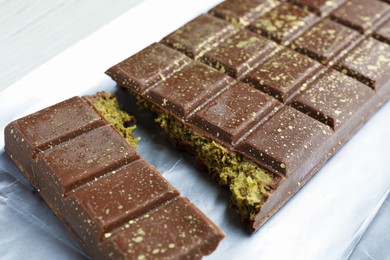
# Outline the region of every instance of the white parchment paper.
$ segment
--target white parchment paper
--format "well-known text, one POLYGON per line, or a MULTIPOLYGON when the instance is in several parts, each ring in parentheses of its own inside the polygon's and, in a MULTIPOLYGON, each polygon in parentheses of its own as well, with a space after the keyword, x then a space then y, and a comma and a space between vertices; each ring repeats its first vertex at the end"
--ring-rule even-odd
MULTIPOLYGON (((376 214, 390 187, 390 104, 388 103, 378 111, 362 129, 275 215, 255 234, 248 234, 232 210, 228 208, 229 192, 221 188, 204 172, 194 169, 191 155, 177 151, 167 142, 147 111, 140 111, 131 105, 129 110, 136 115, 138 128, 135 133, 142 137, 138 150, 144 158, 156 167, 182 194, 190 199, 211 219, 222 228, 226 236, 216 251, 207 259, 343 259, 349 256, 376 214)), ((4 152, 4 128, 10 121, 76 95, 92 94, 98 91, 117 91, 115 83, 103 74, 106 69, 161 38, 198 15, 205 12, 221 0, 164 0, 147 0, 97 32, 56 57, 4 91, 0 93, 0 259, 86 259, 85 255, 4 152)), ((376 229, 379 237, 368 238, 368 244, 378 244, 376 239, 389 238, 388 227, 390 222, 385 218, 379 223, 387 228, 376 229)), ((376 257, 389 257, 383 247, 374 247, 376 257)))

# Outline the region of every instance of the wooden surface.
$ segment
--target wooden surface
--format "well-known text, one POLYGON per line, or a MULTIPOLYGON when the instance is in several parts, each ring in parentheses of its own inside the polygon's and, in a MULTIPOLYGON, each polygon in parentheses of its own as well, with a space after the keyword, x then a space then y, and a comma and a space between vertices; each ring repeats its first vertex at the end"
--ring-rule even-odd
POLYGON ((143 0, 49 0, 0 0, 0 91, 4 89, 37 67, 67 48, 100 28, 122 14, 143 0))

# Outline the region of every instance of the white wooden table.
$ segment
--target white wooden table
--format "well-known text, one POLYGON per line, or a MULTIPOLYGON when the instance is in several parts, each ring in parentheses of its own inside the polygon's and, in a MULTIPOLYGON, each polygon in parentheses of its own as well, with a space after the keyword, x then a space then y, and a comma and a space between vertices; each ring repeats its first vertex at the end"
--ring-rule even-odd
POLYGON ((0 91, 6 88, 25 75, 54 56, 103 26, 122 14, 142 1, 142 0, 52 0, 0 0, 0 91))

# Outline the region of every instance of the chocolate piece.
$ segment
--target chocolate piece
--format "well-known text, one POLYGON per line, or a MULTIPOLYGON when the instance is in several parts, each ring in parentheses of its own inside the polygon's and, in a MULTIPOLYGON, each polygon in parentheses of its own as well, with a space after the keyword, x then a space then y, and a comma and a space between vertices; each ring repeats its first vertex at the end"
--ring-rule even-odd
POLYGON ((343 124, 365 104, 372 97, 374 93, 370 88, 356 80, 334 70, 332 70, 323 76, 295 98, 292 104, 293 107, 331 127, 333 130, 337 130, 343 124))
POLYGON ((154 259, 158 258, 165 259, 199 259, 204 255, 208 255, 214 250, 220 239, 215 234, 207 219, 185 198, 177 198, 172 200, 162 208, 158 208, 149 214, 137 219, 133 221, 114 237, 109 241, 116 245, 119 251, 130 258, 137 257, 137 259, 154 259), (145 247, 145 241, 149 244, 145 247))
POLYGON ((302 167, 307 167, 306 172, 311 168, 310 164, 302 165, 302 162, 313 162, 315 161, 320 149, 333 133, 330 128, 316 121, 310 117, 287 106, 282 109, 279 113, 274 116, 258 129, 255 130, 243 143, 238 146, 238 149, 243 152, 249 157, 261 165, 272 171, 280 173, 288 177, 298 169, 302 167))
POLYGON ((155 208, 178 196, 179 192, 175 189, 153 168, 148 165, 143 159, 136 160, 129 164, 110 172, 86 186, 80 189, 75 190, 67 199, 69 215, 68 219, 79 236, 88 239, 96 240, 96 242, 103 240, 107 234, 116 228, 121 227, 130 221, 149 213, 150 210, 155 208), (85 223, 89 224, 86 229, 85 223))
MULTIPOLYGON (((388 45, 372 39, 364 39, 369 36, 360 34, 324 17, 344 1, 315 1, 295 0, 303 9, 294 4, 283 2, 251 23, 246 29, 238 25, 238 33, 229 35, 196 58, 244 82, 240 82, 195 61, 177 71, 143 93, 130 86, 129 90, 135 95, 139 103, 156 112, 156 120, 164 130, 171 141, 180 148, 184 148, 195 155, 197 164, 204 167, 220 184, 229 188, 231 192, 231 201, 244 221, 248 223, 252 231, 256 230, 300 189, 318 170, 390 96, 388 45), (247 28, 303 53, 279 46, 268 51, 257 48, 240 50, 239 46, 254 38, 247 32, 247 28), (349 75, 358 70, 366 78, 372 78, 375 91, 348 76, 332 70, 336 63, 337 68, 349 75), (316 8, 321 17, 309 12, 316 8), (375 74, 367 73, 375 67, 375 74), (357 62, 354 67, 350 65, 357 62)), ((209 12, 223 19, 242 19, 230 17, 245 11, 246 2, 240 7, 236 1, 226 1, 209 12), (215 11, 223 9, 227 12, 220 15, 215 11), (228 8, 236 8, 229 17, 228 8)), ((204 25, 199 23, 197 28, 184 27, 187 40, 204 25)), ((134 64, 138 64, 134 57, 130 57, 134 64)))
POLYGON ((331 15, 333 19, 362 33, 365 33, 375 28, 387 18, 390 14, 390 5, 384 3, 378 0, 350 0, 334 12, 331 15))
POLYGON ((81 133, 105 124, 100 115, 90 106, 86 105, 86 101, 78 97, 74 97, 48 108, 13 122, 6 127, 5 134, 5 146, 10 155, 18 154, 18 158, 13 158, 26 176, 31 179, 31 157, 35 157, 38 152, 52 147, 58 144, 74 137, 81 133))
POLYGON ((388 19, 388 21, 381 25, 375 32, 373 36, 377 39, 390 45, 390 19, 388 19))
POLYGON ((316 21, 316 16, 308 11, 296 6, 289 3, 282 3, 258 19, 253 22, 249 27, 249 29, 260 34, 269 38, 279 43, 284 43, 288 41, 291 41, 310 26, 316 21))
POLYGON ((250 73, 247 76, 244 80, 264 92, 268 93, 283 102, 286 102, 293 93, 299 89, 299 87, 314 76, 322 66, 318 63, 303 55, 286 48, 282 51, 276 54, 264 63, 260 65, 250 73))
POLYGON ((120 82, 122 87, 132 87, 140 92, 144 92, 147 88, 169 76, 172 73, 178 70, 183 66, 191 61, 188 57, 160 43, 154 43, 140 52, 134 55, 134 58, 130 60, 124 60, 116 67, 107 72, 112 77, 118 82, 120 82))
POLYGON ((217 47, 206 53, 201 59, 201 61, 233 77, 238 78, 244 75, 255 67, 260 62, 270 55, 274 51, 279 50, 277 44, 252 32, 245 30, 241 30, 241 31, 227 39, 217 47))
POLYGON ((203 55, 203 53, 207 51, 231 35, 236 32, 236 28, 231 24, 227 22, 206 14, 204 14, 196 18, 179 29, 162 39, 163 43, 180 51, 192 58, 197 58, 203 55))
POLYGON ((234 142, 245 133, 256 123, 260 122, 266 116, 276 107, 277 107, 279 102, 263 93, 243 83, 238 83, 214 99, 202 109, 194 115, 191 119, 193 123, 205 131, 219 139, 228 143, 232 143, 234 142))
POLYGON ((187 118, 190 113, 207 99, 213 95, 234 83, 233 79, 218 71, 199 62, 193 62, 171 77, 162 82, 152 89, 147 94, 154 102, 160 106, 170 110, 177 115, 187 118))
POLYGON ((342 4, 346 2, 346 0, 293 0, 293 2, 299 5, 304 8, 308 8, 310 11, 314 12, 318 15, 320 16, 324 16, 330 13, 337 8, 342 4))
POLYGON ((360 43, 350 54, 349 54, 342 60, 338 66, 338 69, 342 72, 355 78, 367 85, 376 90, 385 86, 390 81, 390 46, 384 43, 378 41, 372 38, 370 38, 360 43))
POLYGON ((329 19, 324 19, 324 20, 312 27, 301 36, 297 38, 291 46, 294 49, 306 54, 324 64, 328 64, 332 60, 344 50, 348 47, 353 40, 358 38, 359 34, 351 29, 343 26, 329 19))
POLYGON ((232 23, 239 26, 245 26, 252 22, 268 11, 280 3, 274 0, 226 0, 220 4, 210 10, 209 13, 215 16, 219 17, 232 23))
POLYGON ((44 150, 38 154, 32 165, 33 177, 36 189, 41 189, 47 193, 49 205, 56 210, 59 210, 61 202, 61 197, 66 197, 73 190, 105 174, 130 162, 139 157, 133 148, 129 149, 126 140, 118 134, 112 134, 113 130, 109 125, 100 127, 79 135, 46 151, 44 150))
MULTIPOLYGON (((79 97, 75 97, 33 114, 10 123, 5 130, 5 150, 23 171, 58 217, 89 254, 93 258, 131 259, 145 255, 153 255, 173 258, 177 256, 198 259, 214 250, 223 236, 221 231, 186 199, 179 197, 179 192, 175 189, 151 166, 141 159, 134 149, 121 134, 117 131, 98 113, 90 103, 79 97), (25 143, 29 145, 28 149, 24 148, 25 143), (128 248, 122 251, 125 244, 128 248), (35 127, 26 130, 31 125, 35 127)), ((96 104, 100 99, 87 97, 96 104)))

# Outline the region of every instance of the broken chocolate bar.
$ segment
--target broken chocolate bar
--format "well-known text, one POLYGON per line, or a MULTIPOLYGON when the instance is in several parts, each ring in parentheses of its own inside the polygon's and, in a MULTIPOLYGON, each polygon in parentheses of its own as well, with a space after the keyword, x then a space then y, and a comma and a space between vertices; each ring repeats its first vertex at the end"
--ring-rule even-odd
POLYGON ((199 164, 203 165, 221 185, 228 186, 232 195, 231 201, 252 230, 256 230, 298 191, 320 168, 390 96, 390 48, 386 43, 386 26, 382 25, 389 15, 390 5, 385 2, 375 1, 346 0, 316 1, 296 0, 287 2, 277 1, 246 1, 241 5, 236 0, 226 0, 209 11, 207 16, 201 15, 171 34, 108 70, 107 74, 116 81, 118 86, 128 88, 141 104, 157 113, 156 121, 160 124, 174 144, 186 149, 195 155, 199 164), (122 65, 138 68, 144 63, 138 58, 164 45, 172 48, 172 52, 157 53, 148 60, 155 70, 148 72, 156 78, 163 73, 154 85, 140 86, 130 83, 144 75, 132 76, 122 65), (161 61, 174 63, 179 54, 193 59, 166 77, 164 73, 166 67, 161 61), (236 25, 236 30, 230 29, 226 22, 236 25), (219 18, 221 22, 212 19, 209 15, 219 18))
POLYGON ((89 97, 75 97, 12 122, 5 128, 5 150, 19 167, 54 212, 90 256, 95 259, 154 259, 179 258, 198 259, 214 251, 223 236, 222 231, 216 226, 188 200, 180 196, 179 192, 166 181, 158 171, 141 158, 134 148, 136 138, 131 134, 135 126, 125 127, 124 123, 133 119, 128 114, 120 110, 114 96, 105 93, 89 97))

